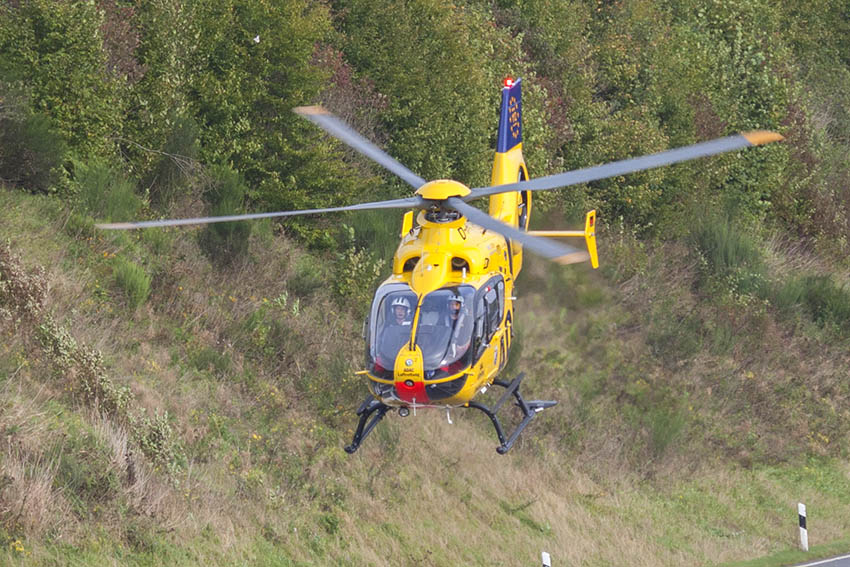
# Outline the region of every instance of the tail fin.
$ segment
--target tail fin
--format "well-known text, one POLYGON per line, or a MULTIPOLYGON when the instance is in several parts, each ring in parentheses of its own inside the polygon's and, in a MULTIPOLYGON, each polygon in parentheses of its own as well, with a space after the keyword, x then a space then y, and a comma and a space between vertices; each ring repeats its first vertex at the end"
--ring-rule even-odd
POLYGON ((595 232, 596 228, 596 211, 595 209, 587 213, 586 218, 585 230, 584 235, 588 252, 590 256, 591 264, 594 269, 598 269, 598 256, 596 242, 596 236, 595 232))
POLYGON ((497 145, 497 153, 505 153, 522 142, 522 116, 521 93, 521 79, 513 80, 509 78, 505 80, 505 86, 502 90, 502 98, 497 145))

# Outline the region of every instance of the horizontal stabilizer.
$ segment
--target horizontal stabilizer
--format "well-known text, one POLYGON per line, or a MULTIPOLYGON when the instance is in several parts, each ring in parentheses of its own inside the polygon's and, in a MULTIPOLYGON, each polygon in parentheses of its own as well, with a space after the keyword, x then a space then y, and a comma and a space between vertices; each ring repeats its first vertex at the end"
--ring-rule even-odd
MULTIPOLYGON (((584 231, 575 230, 573 231, 529 231, 527 234, 538 237, 584 237, 587 248, 587 253, 580 253, 571 255, 569 261, 561 261, 561 263, 573 263, 590 260, 591 264, 594 269, 598 268, 598 258, 595 229, 596 223, 596 210, 592 210, 587 213, 584 231)), ((560 262, 560 259, 555 260, 560 262)))

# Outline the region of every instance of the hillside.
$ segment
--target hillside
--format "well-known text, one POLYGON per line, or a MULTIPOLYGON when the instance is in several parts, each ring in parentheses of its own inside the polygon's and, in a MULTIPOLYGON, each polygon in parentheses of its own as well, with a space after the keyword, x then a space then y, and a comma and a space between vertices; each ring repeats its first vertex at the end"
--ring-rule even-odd
POLYGON ((847 249, 848 62, 842 3, 594 2, 362 2, 79 3, 33 0, 0 7, 0 429, 0 564, 69 565, 534 565, 544 549, 561 565, 648 565, 723 564, 786 551, 796 546, 796 502, 808 504, 811 544, 844 544, 850 500, 848 377, 850 325, 847 249), (497 456, 495 437, 484 416, 432 411, 404 418, 391 413, 354 456, 344 454, 366 386, 360 379, 363 316, 397 242, 400 214, 368 213, 305 220, 115 233, 95 230, 95 221, 330 206, 407 195, 403 187, 293 117, 291 107, 321 101, 420 175, 486 183, 492 158, 499 79, 508 71, 526 84, 524 151, 533 176, 637 155, 753 128, 778 129, 787 139, 781 144, 539 195, 534 222, 540 228, 575 226, 587 207, 600 209, 600 267, 557 267, 531 257, 518 281, 517 341, 506 373, 527 372, 526 396, 561 402, 538 416, 509 455, 497 456))
MULTIPOLYGON (((668 340, 662 357, 655 336, 670 324, 687 333, 676 313, 693 313, 693 306, 646 307, 663 297, 686 296, 689 287, 671 277, 669 255, 647 254, 646 273, 618 281, 579 267, 552 271, 540 261, 525 273, 518 321, 523 352, 511 362, 530 373, 530 396, 554 397, 562 403, 536 421, 517 448, 505 457, 498 456, 489 426, 476 416, 454 415, 450 426, 441 412, 387 420, 354 457, 341 451, 355 422, 351 411, 364 392, 351 374, 361 358, 356 321, 296 270, 310 262, 281 235, 253 242, 247 264, 221 273, 205 262, 190 233, 168 233, 156 247, 167 277, 153 282, 146 305, 133 309, 113 275, 115 255, 146 245, 111 242, 101 234, 69 236, 70 214, 47 199, 3 192, 3 234, 28 270, 47 265, 45 310, 81 349, 96 348, 105 354, 101 384, 93 399, 85 371, 45 346, 44 334, 23 321, 4 343, 4 525, 11 544, 6 557, 73 564, 160 563, 355 564, 531 564, 544 548, 568 564, 617 564, 629 558, 645 565, 722 562, 793 547, 795 502, 806 501, 817 524, 812 543, 844 537, 850 484, 845 462, 827 457, 846 435, 844 413, 819 410, 828 398, 807 394, 833 385, 844 349, 810 355, 831 345, 815 338, 799 339, 769 320, 760 351, 705 336, 691 361, 677 361, 686 339, 668 340), (796 369, 789 361, 805 357, 816 387, 795 384, 796 369), (109 405, 109 392, 126 387, 130 400, 122 410, 109 405), (780 392, 797 406, 774 401, 780 392), (774 411, 751 411, 771 403, 774 411)), ((609 274, 624 271, 608 241, 609 274)))

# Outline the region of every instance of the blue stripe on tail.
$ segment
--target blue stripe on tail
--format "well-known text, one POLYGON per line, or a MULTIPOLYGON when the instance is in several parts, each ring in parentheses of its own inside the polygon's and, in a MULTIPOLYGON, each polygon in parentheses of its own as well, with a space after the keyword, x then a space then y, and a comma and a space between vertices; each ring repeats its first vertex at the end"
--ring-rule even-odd
POLYGON ((522 142, 522 125, 521 94, 521 79, 517 79, 512 86, 502 88, 502 95, 501 112, 499 124, 497 147, 497 152, 503 153, 508 151, 517 145, 522 142))

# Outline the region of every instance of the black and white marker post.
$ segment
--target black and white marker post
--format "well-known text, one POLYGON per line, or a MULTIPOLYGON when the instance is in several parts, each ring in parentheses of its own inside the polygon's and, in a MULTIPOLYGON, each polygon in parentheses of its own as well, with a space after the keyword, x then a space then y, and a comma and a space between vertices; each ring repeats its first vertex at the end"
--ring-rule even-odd
POLYGON ((544 551, 541 555, 542 563, 543 567, 551 567, 551 563, 550 554, 544 551))
POLYGON ((808 551, 808 538, 806 520, 806 506, 802 503, 798 503, 798 516, 799 520, 800 540, 800 545, 802 550, 808 551))

